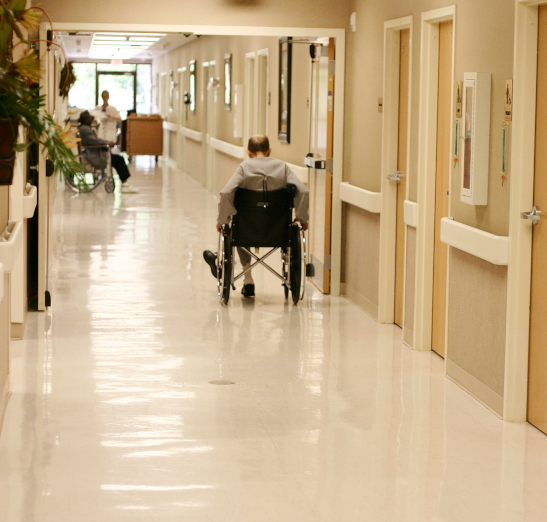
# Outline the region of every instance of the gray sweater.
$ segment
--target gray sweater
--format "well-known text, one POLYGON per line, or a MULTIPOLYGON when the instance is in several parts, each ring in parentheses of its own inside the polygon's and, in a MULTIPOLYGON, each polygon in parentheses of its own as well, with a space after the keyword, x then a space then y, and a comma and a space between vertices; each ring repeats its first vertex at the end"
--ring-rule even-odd
POLYGON ((220 193, 218 224, 228 224, 231 216, 237 213, 234 204, 234 196, 237 188, 260 191, 264 190, 264 180, 266 180, 266 187, 268 191, 283 189, 289 184, 294 184, 298 190, 295 200, 296 220, 303 222, 308 222, 309 190, 289 168, 284 162, 271 157, 257 157, 248 160, 240 164, 237 170, 220 193))

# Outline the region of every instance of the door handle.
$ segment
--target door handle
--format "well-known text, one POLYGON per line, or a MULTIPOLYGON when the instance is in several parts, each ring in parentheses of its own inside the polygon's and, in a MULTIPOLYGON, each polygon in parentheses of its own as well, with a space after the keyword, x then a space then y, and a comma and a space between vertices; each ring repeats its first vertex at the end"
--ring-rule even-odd
POLYGON ((538 207, 534 206, 532 211, 530 212, 521 212, 521 217, 522 219, 531 220, 533 225, 537 224, 541 218, 543 214, 538 207))
POLYGON ((389 174, 387 175, 387 179, 391 181, 395 181, 396 183, 400 183, 401 181, 401 173, 402 172, 398 171, 394 174, 389 174))

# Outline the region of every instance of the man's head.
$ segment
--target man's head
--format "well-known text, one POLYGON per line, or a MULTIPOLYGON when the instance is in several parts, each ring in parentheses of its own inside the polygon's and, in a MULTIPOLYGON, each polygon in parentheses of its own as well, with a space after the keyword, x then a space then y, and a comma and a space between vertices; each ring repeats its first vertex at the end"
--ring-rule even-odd
POLYGON ((250 158, 254 158, 258 156, 261 157, 269 157, 271 153, 271 150, 269 142, 268 137, 264 135, 256 135, 249 138, 247 152, 250 158))
POLYGON ((82 125, 91 125, 94 119, 94 118, 87 110, 80 113, 79 118, 79 123, 82 125))
POLYGON ((102 91, 101 96, 105 104, 108 104, 109 96, 109 92, 107 90, 103 90, 105 91, 102 91))

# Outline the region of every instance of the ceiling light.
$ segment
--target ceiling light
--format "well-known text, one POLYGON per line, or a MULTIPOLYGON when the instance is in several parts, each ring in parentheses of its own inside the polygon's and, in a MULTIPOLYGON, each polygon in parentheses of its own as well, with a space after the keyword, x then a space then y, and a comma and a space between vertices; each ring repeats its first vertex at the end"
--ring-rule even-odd
POLYGON ((161 38, 157 37, 143 37, 131 36, 133 37, 129 37, 129 41, 149 42, 156 42, 161 38))
POLYGON ((118 41, 123 41, 127 40, 127 38, 122 36, 117 36, 103 35, 99 36, 95 35, 94 40, 99 40, 118 41))

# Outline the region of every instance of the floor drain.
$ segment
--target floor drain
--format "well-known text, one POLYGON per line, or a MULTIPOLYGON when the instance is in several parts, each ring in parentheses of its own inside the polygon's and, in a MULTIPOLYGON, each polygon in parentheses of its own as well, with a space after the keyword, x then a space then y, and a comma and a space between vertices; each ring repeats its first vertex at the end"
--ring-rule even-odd
POLYGON ((209 383, 215 385, 232 385, 236 383, 234 381, 226 380, 214 380, 209 382, 209 383))

